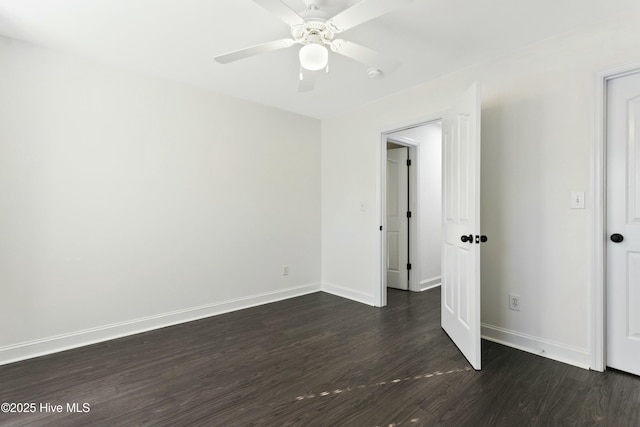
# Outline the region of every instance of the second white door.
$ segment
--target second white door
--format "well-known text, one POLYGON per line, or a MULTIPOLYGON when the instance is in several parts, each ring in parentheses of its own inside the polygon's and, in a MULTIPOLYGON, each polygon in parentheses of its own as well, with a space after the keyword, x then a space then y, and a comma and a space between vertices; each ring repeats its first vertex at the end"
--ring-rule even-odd
POLYGON ((607 365, 640 376, 640 72, 610 80, 607 85, 607 262, 607 365))
POLYGON ((386 237, 387 245, 386 273, 388 287, 406 290, 408 289, 408 259, 409 255, 408 246, 408 220, 407 216, 408 206, 408 173, 407 169, 408 147, 387 149, 387 233, 386 237))

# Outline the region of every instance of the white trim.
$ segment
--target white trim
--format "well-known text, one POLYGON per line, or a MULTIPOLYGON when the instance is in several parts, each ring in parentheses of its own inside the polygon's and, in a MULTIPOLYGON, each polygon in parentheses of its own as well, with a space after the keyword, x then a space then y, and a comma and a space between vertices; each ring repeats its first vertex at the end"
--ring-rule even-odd
POLYGON ((603 71, 596 74, 595 81, 595 97, 594 104, 595 108, 594 135, 592 152, 593 216, 592 230, 593 234, 592 261, 591 307, 589 323, 590 351, 591 368, 598 371, 604 371, 606 367, 606 240, 607 236, 606 223, 606 88, 607 81, 640 71, 640 63, 633 63, 603 71))
POLYGON ((570 364, 585 369, 590 369, 590 353, 585 349, 575 347, 530 335, 484 323, 482 323, 482 338, 491 341, 564 363, 570 364))
POLYGON ((209 317, 229 312, 243 309, 291 298, 321 291, 320 283, 314 283, 250 296, 216 303, 203 305, 117 323, 20 343, 0 348, 0 365, 6 364, 110 340, 209 317))
POLYGON ((425 291, 436 287, 441 286, 442 276, 437 276, 431 278, 420 281, 420 291, 425 291))
POLYGON ((593 195, 592 199, 593 219, 592 230, 593 234, 592 269, 591 310, 590 309, 589 330, 592 370, 603 371, 605 366, 604 342, 605 308, 605 262, 606 258, 605 249, 605 231, 606 213, 605 186, 606 161, 605 144, 605 99, 606 75, 598 74, 595 83, 595 112, 596 116, 594 134, 594 141, 592 151, 592 175, 593 195))
POLYGON ((374 295, 364 293, 332 284, 326 283, 321 284, 321 291, 344 298, 372 306, 376 306, 376 299, 374 295))

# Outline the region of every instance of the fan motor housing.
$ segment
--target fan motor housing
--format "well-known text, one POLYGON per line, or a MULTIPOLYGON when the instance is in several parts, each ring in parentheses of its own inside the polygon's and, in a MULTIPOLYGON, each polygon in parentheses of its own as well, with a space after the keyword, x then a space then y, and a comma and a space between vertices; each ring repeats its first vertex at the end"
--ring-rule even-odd
POLYGON ((318 18, 311 18, 306 20, 304 24, 292 26, 291 31, 292 36, 296 42, 305 45, 311 43, 316 43, 326 45, 330 45, 334 37, 334 33, 328 29, 325 20, 318 18))

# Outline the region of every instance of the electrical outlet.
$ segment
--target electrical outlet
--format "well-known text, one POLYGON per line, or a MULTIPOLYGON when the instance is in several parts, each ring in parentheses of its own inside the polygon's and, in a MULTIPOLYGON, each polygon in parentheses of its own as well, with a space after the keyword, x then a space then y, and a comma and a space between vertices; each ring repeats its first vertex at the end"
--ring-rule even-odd
POLYGON ((282 270, 282 275, 285 276, 289 275, 289 266, 287 265, 283 265, 282 270))
POLYGON ((509 294, 509 309, 517 311, 520 311, 521 303, 521 298, 519 295, 513 294, 509 294))

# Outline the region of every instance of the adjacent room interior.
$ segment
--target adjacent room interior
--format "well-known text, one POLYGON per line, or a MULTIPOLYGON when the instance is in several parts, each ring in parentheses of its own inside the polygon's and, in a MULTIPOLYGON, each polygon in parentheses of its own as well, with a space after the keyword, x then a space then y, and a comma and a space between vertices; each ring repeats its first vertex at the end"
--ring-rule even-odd
POLYGON ((384 134, 383 147, 386 152, 386 167, 381 174, 385 176, 386 191, 382 205, 386 207, 386 221, 383 225, 386 239, 384 244, 386 264, 386 274, 382 277, 387 280, 381 286, 399 289, 417 291, 423 291, 441 285, 441 234, 442 128, 440 120, 428 123, 418 124, 404 129, 384 134))

